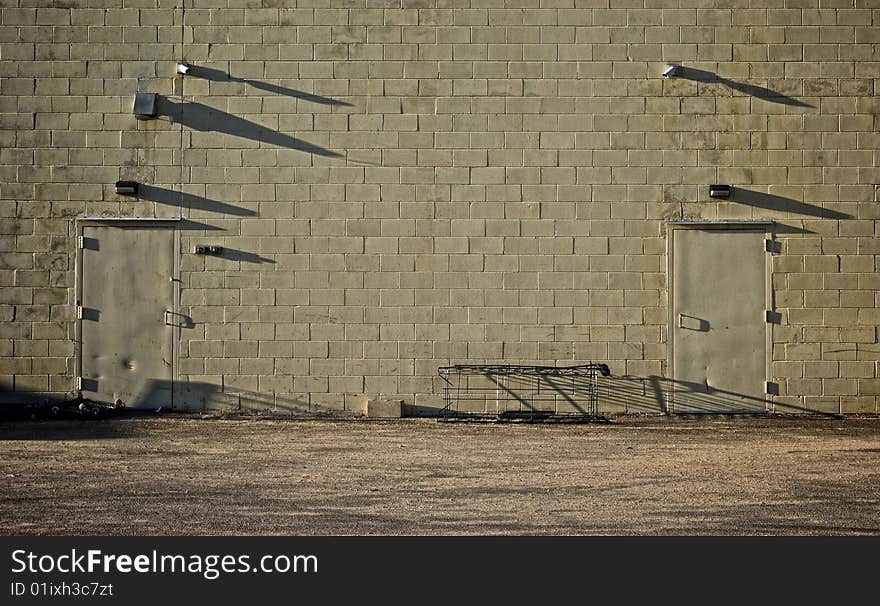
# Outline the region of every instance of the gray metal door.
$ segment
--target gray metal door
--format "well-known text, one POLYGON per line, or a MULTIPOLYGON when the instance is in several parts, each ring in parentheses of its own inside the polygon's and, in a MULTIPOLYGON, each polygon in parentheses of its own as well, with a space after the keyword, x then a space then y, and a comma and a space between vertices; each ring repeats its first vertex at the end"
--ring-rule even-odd
POLYGON ((147 408, 170 407, 172 402, 172 379, 173 329, 168 320, 168 313, 174 310, 173 260, 174 256, 174 230, 170 228, 87 225, 82 227, 80 298, 79 304, 81 349, 80 354, 81 388, 82 396, 100 402, 114 403, 120 400, 130 408, 147 408))
POLYGON ((766 263, 763 231, 732 229, 674 229, 673 233, 672 260, 672 309, 670 330, 672 353, 672 400, 674 413, 766 412, 765 394, 767 334, 766 315, 766 263))

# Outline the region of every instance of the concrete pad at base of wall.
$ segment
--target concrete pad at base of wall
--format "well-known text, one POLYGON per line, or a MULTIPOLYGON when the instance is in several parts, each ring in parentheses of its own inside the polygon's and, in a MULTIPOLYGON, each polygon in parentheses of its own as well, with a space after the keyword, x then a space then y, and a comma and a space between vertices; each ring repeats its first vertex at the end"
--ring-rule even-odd
POLYGON ((367 401, 366 412, 367 418, 401 418, 403 415, 403 400, 399 399, 372 399, 367 401))

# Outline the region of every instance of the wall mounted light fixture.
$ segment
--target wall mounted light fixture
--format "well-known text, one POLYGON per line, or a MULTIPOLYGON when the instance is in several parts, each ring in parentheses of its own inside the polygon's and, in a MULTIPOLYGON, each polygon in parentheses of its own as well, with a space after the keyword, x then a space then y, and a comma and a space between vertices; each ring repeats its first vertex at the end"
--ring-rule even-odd
POLYGON ((146 93, 138 92, 135 96, 133 109, 133 113, 138 120, 151 119, 157 117, 157 99, 158 95, 155 93, 146 93))
POLYGON ((183 62, 181 62, 177 64, 177 73, 180 74, 184 75, 188 73, 192 67, 188 64, 183 62))
POLYGON ((222 255, 224 250, 222 246, 214 245, 195 245, 193 251, 194 254, 203 255, 210 255, 217 256, 222 255))
POLYGON ((138 183, 135 181, 130 181, 120 180, 115 183, 115 190, 116 194, 121 195, 136 195, 138 188, 138 183))
POLYGON ((667 79, 671 77, 675 77, 681 74, 681 66, 677 65, 668 65, 662 73, 663 78, 667 79))
POLYGON ((723 184, 713 184, 709 186, 709 196, 712 198, 728 198, 731 194, 733 189, 731 185, 723 184))

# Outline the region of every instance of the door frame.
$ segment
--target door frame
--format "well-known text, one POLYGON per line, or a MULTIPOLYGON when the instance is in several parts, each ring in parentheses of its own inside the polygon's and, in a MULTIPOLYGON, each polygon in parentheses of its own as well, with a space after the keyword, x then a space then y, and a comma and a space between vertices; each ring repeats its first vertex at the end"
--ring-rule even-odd
MULTIPOLYGON (((72 308, 74 323, 74 361, 73 392, 78 397, 83 396, 79 380, 82 375, 83 349, 82 334, 82 320, 77 311, 83 300, 83 248, 81 244, 83 235, 83 228, 90 226, 111 226, 172 229, 173 260, 171 277, 173 284, 173 313, 178 314, 180 307, 180 231, 176 228, 183 217, 154 217, 150 218, 128 217, 79 217, 74 220, 75 246, 74 297, 72 308)), ((171 326, 172 334, 171 344, 172 368, 171 372, 172 382, 171 396, 173 409, 175 387, 179 380, 179 345, 181 337, 181 326, 171 326)))
MULTIPOLYGON (((775 241, 775 222, 770 220, 666 220, 665 224, 666 234, 666 248, 667 338, 667 365, 668 387, 662 409, 665 414, 675 414, 674 390, 674 337, 675 333, 673 273, 674 235, 679 230, 688 229, 711 230, 738 230, 764 232, 765 241, 775 241)), ((765 321, 765 371, 763 380, 765 401, 765 413, 771 413, 775 411, 773 396, 767 388, 771 371, 773 336, 773 322, 765 321)), ((774 311, 772 254, 775 246, 765 246, 765 311, 774 311)), ((719 414, 725 414, 722 410, 719 414)))

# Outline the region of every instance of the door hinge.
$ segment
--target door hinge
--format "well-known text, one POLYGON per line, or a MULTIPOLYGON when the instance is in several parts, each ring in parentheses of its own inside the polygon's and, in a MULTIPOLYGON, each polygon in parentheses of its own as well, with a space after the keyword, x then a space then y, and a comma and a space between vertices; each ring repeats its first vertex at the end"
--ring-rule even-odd
POLYGON ((79 249, 83 249, 84 247, 84 237, 82 236, 78 236, 77 241, 77 245, 79 249))
POLYGON ((770 310, 765 310, 765 316, 764 318, 766 323, 778 324, 781 323, 781 317, 782 319, 781 313, 776 311, 770 310))
POLYGON ((81 305, 77 305, 76 308, 76 318, 78 319, 82 319, 83 317, 83 306, 81 305))
POLYGON ((78 390, 82 390, 82 377, 78 375, 75 379, 75 389, 78 390))
POLYGON ((769 381, 765 381, 764 390, 766 395, 779 395, 779 384, 775 382, 769 381))

